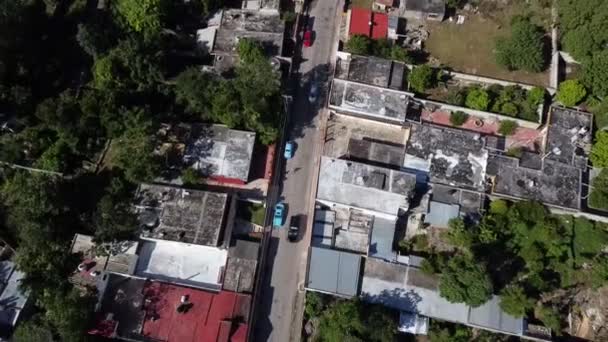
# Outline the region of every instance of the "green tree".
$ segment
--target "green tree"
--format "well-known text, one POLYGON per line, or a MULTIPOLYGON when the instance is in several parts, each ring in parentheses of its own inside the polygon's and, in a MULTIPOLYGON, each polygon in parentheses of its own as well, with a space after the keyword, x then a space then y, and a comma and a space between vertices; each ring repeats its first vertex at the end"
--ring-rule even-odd
POLYGON ((122 81, 115 76, 119 73, 119 62, 115 56, 109 55, 103 57, 96 60, 93 66, 93 74, 95 86, 100 89, 105 89, 116 88, 120 89, 124 87, 122 81))
POLYGON ((535 87, 533 88, 527 92, 527 97, 526 101, 531 105, 534 107, 536 107, 545 101, 546 91, 544 88, 539 87, 535 87))
POLYGON ((450 118, 450 123, 455 126, 461 126, 468 120, 469 116, 467 113, 460 111, 456 111, 451 113, 450 118))
POLYGON ((105 195, 98 201, 93 220, 95 232, 94 238, 97 243, 110 243, 127 240, 134 238, 134 234, 138 228, 138 221, 132 207, 133 197, 128 185, 120 177, 113 177, 110 184, 105 190, 105 195))
POLYGON ((504 200, 494 200, 490 203, 489 212, 492 214, 499 215, 503 215, 507 214, 509 208, 508 203, 504 200))
POLYGON ((529 298, 522 287, 517 285, 507 286, 501 293, 500 304, 501 309, 505 312, 515 317, 523 317, 526 313, 526 312, 534 307, 534 301, 529 298))
POLYGON ((564 105, 570 107, 574 106, 581 102, 586 96, 587 92, 584 86, 577 80, 567 80, 560 83, 557 95, 557 100, 561 102, 564 105))
POLYGON ((466 226, 462 218, 452 218, 448 223, 449 228, 447 232, 447 240, 453 245, 467 249, 471 247, 474 239, 472 233, 466 226))
POLYGON ((588 201, 589 205, 594 208, 603 209, 608 209, 608 168, 604 168, 593 180, 591 190, 588 201))
POLYGON ((455 303, 465 303, 473 307, 477 307, 483 304, 491 298, 493 286, 485 269, 477 260, 473 260, 471 256, 462 254, 458 254, 448 261, 446 269, 441 272, 439 285, 440 295, 449 301, 455 303))
POLYGON ((435 86, 437 78, 436 75, 436 71, 428 65, 421 65, 423 66, 414 67, 408 76, 408 80, 410 84, 411 89, 418 93, 424 93, 426 90, 435 86))
POLYGON ((357 302, 350 300, 338 300, 326 308, 321 318, 319 331, 321 340, 324 341, 344 341, 350 338, 359 336, 364 332, 365 328, 357 302))
POLYGON ((608 14, 608 8, 603 0, 559 0, 557 4, 560 17, 560 31, 563 31, 562 40, 565 49, 571 53, 577 60, 582 61, 594 53, 602 50, 608 40, 606 33, 608 30, 608 25, 605 19, 608 14))
POLYGON ((166 16, 167 4, 165 0, 118 0, 115 5, 118 12, 121 15, 132 30, 150 35, 158 33, 162 28, 164 16, 166 16))
POLYGON ((553 330, 553 333, 557 335, 561 335, 561 324, 560 315, 554 307, 548 306, 544 306, 537 308, 536 316, 543 322, 543 324, 553 330))
POLYGON ((201 183, 203 177, 199 171, 191 167, 184 169, 181 176, 181 179, 184 185, 196 185, 201 183))
POLYGON ((12 337, 13 342, 53 342, 53 338, 52 333, 48 327, 37 317, 34 318, 19 324, 12 337))
POLYGON ((519 109, 516 104, 509 102, 505 102, 507 103, 503 103, 501 107, 499 112, 506 115, 511 116, 517 116, 518 112, 519 114, 519 109))
POLYGON ((598 131, 595 137, 595 141, 591 150, 590 156, 590 160, 592 161, 594 167, 603 168, 608 166, 608 131, 598 131))
POLYGON ((608 50, 601 50, 603 51, 594 53, 592 57, 584 61, 583 65, 582 80, 583 84, 596 96, 603 98, 608 96, 608 50))
POLYGON ((362 35, 353 35, 348 40, 345 45, 345 50, 353 54, 360 55, 366 55, 370 54, 371 50, 372 41, 366 36, 362 35))
POLYGON ((523 70, 531 72, 541 72, 545 66, 545 58, 543 52, 544 49, 543 40, 544 33, 541 28, 532 23, 528 18, 517 17, 513 19, 511 27, 511 36, 508 38, 501 38, 497 40, 495 45, 497 63, 510 70, 523 70))
POLYGON ((596 42, 593 38, 588 26, 580 26, 576 28, 568 31, 563 35, 562 40, 565 50, 571 53, 573 57, 580 61, 584 60, 590 56, 596 51, 600 49, 596 42))
POLYGON ((486 90, 479 88, 472 88, 468 91, 465 102, 465 105, 470 108, 483 111, 487 110, 490 103, 490 98, 488 93, 486 90))
POLYGON ((518 125, 516 121, 508 120, 501 120, 500 123, 499 127, 498 132, 499 133, 506 136, 513 135, 516 131, 518 127, 518 125))
POLYGON ((126 129, 122 136, 113 144, 114 154, 112 161, 117 166, 124 170, 126 178, 130 181, 134 182, 151 181, 159 174, 160 168, 160 164, 158 158, 154 155, 155 145, 153 124, 149 121, 144 119, 145 115, 143 109, 137 109, 133 114, 130 122, 126 125, 126 129))
POLYGON ((214 91, 218 82, 210 73, 203 73, 198 67, 191 67, 179 74, 175 80, 175 93, 177 102, 185 106, 186 113, 203 115, 204 117, 208 116, 214 96, 214 91))
POLYGON ((402 47, 395 44, 396 45, 393 45, 390 51, 390 59, 398 61, 405 63, 411 64, 414 62, 413 57, 409 54, 408 50, 402 47))
POLYGON ((49 289, 41 298, 42 305, 45 310, 45 320, 49 322, 57 331, 61 337, 61 341, 72 342, 81 341, 89 324, 96 300, 95 297, 87 295, 83 296, 78 290, 73 289, 65 293, 55 290, 49 289))
POLYGON ((473 336, 471 330, 467 327, 460 325, 447 323, 433 320, 431 323, 431 326, 429 334, 429 338, 430 342, 468 342, 472 341, 473 336))

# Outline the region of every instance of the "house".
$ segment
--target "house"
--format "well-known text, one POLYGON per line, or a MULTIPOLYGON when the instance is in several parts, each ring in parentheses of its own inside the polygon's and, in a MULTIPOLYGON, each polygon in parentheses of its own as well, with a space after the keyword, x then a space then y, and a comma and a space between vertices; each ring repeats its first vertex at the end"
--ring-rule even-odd
POLYGON ((358 35, 362 35, 374 39, 382 39, 387 37, 388 31, 388 16, 383 13, 374 12, 368 9, 355 7, 350 10, 349 31, 349 36, 358 35))
POLYGON ((146 184, 141 184, 136 194, 135 205, 142 228, 141 238, 180 242, 190 244, 214 247, 223 246, 229 242, 230 230, 233 215, 229 209, 235 206, 231 203, 235 200, 225 193, 179 188, 170 186, 146 184))
POLYGON ((441 21, 445 18, 446 8, 445 0, 402 0, 401 12, 401 16, 408 19, 425 20, 441 21))
POLYGON ((0 261, 0 340, 10 337, 13 331, 27 307, 29 303, 29 294, 20 289, 20 282, 26 275, 17 269, 15 263, 9 260, 0 261))
POLYGON ((105 279, 101 290, 95 326, 87 332, 92 335, 136 341, 163 341, 170 342, 193 341, 216 342, 245 342, 248 330, 251 307, 251 295, 225 291, 212 292, 141 278, 110 274, 105 279))
POLYGON ((249 181, 249 177, 256 134, 253 132, 231 129, 224 125, 194 124, 181 123, 174 125, 164 125, 157 134, 160 142, 156 152, 167 160, 167 168, 163 174, 163 181, 178 183, 176 179, 180 177, 183 170, 190 168, 194 170, 203 178, 222 184, 231 185, 231 184, 240 185, 245 184, 249 181))

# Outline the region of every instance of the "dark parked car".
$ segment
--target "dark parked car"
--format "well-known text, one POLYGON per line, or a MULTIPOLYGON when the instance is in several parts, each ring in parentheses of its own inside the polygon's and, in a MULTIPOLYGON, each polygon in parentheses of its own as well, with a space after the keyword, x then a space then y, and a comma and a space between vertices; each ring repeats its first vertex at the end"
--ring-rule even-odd
POLYGON ((303 215, 293 215, 290 220, 290 223, 288 233, 288 237, 289 241, 294 242, 298 240, 301 222, 301 216, 303 215))

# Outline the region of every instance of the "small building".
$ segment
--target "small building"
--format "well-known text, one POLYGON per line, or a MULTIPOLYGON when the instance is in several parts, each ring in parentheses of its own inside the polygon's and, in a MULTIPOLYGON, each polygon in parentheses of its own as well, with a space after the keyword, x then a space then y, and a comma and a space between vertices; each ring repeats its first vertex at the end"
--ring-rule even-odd
POLYGON ((402 16, 409 19, 442 21, 445 18, 446 8, 445 0, 402 0, 404 5, 402 8, 402 16))
POLYGON ((460 206, 456 204, 448 204, 435 201, 430 201, 429 207, 424 222, 428 224, 433 227, 442 228, 447 228, 450 220, 459 217, 460 211, 460 206))
POLYGON ((81 262, 70 278, 70 280, 74 285, 83 289, 93 289, 97 288, 104 272, 118 273, 128 275, 134 274, 138 259, 137 249, 140 243, 133 241, 124 241, 106 245, 102 247, 95 244, 92 236, 81 234, 76 234, 72 242, 71 253, 76 254, 80 257, 81 262), (104 253, 100 253, 100 248, 106 249, 104 253))
POLYGON ((220 183, 233 184, 243 184, 248 183, 256 134, 252 132, 230 129, 225 125, 191 124, 182 123, 175 125, 166 125, 157 133, 161 142, 157 152, 167 161, 168 170, 165 170, 164 178, 170 181, 180 176, 184 169, 191 168, 197 171, 202 178, 206 178, 220 183))
POLYGON ((348 298, 356 296, 358 292, 359 277, 361 264, 361 255, 324 248, 315 247, 311 247, 306 282, 306 288, 310 290, 348 298))
POLYGON ((336 204, 359 210, 365 213, 390 219, 395 219, 401 210, 407 210, 410 204, 410 200, 414 194, 416 183, 416 175, 409 173, 345 160, 322 157, 321 162, 317 195, 317 201, 330 207, 336 204))
POLYGON ((358 35, 362 35, 374 39, 383 39, 387 37, 388 31, 388 16, 383 13, 374 12, 368 9, 354 7, 350 11, 350 19, 349 36, 358 35))
POLYGON ((408 110, 408 105, 414 94, 406 92, 359 83, 335 78, 332 82, 329 101, 329 108, 338 112, 373 120, 395 124, 404 124, 408 110))
POLYGON ((218 246, 228 240, 223 237, 223 231, 227 236, 229 231, 224 231, 226 226, 231 227, 228 223, 229 196, 225 193, 186 189, 168 186, 145 184, 141 184, 136 195, 136 207, 142 227, 141 238, 147 238, 174 241, 207 246, 218 246))
POLYGON ((225 290, 236 292, 244 292, 251 293, 254 288, 255 278, 258 262, 260 243, 255 241, 235 239, 229 249, 226 270, 224 275, 223 288, 225 290))
POLYGON ((89 330, 89 334, 112 338, 140 341, 160 341, 171 342, 194 341, 222 341, 245 342, 248 330, 251 307, 251 295, 224 291, 214 293, 167 283, 111 274, 106 279, 101 292, 97 319, 93 328, 89 330))
POLYGON ((18 270, 13 262, 8 260, 0 261, 0 339, 7 338, 11 335, 27 306, 29 301, 29 297, 28 293, 24 292, 20 289, 20 284, 25 274, 18 270))
POLYGON ((229 251, 220 248, 172 241, 155 240, 142 242, 139 254, 139 259, 135 274, 140 277, 153 279, 215 291, 221 291, 223 277, 229 251))

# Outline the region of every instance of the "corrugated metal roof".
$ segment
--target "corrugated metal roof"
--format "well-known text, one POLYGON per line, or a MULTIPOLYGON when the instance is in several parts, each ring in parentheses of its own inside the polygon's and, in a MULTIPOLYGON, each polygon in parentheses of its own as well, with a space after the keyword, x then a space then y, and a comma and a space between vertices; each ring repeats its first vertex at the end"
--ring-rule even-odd
POLYGON ((371 241, 369 247, 369 256, 384 259, 390 261, 396 261, 396 253, 393 248, 393 243, 395 235, 395 229, 396 221, 384 219, 375 216, 371 234, 371 241))
POLYGON ((493 298, 479 307, 471 308, 469 315, 469 324, 485 328, 516 334, 523 334, 523 320, 509 315, 500 309, 499 304, 499 296, 493 296, 493 298))
POLYGON ((316 247, 311 247, 311 253, 306 287, 309 289, 344 296, 351 297, 357 295, 360 269, 361 257, 355 254, 329 249, 316 247))
POLYGON ((448 227, 449 221, 453 218, 458 218, 460 211, 460 206, 456 204, 451 205, 434 201, 430 201, 429 211, 425 217, 425 222, 435 227, 448 227))

